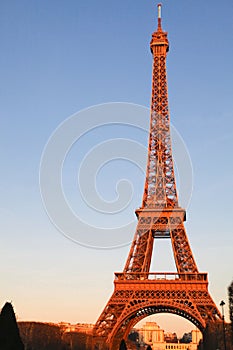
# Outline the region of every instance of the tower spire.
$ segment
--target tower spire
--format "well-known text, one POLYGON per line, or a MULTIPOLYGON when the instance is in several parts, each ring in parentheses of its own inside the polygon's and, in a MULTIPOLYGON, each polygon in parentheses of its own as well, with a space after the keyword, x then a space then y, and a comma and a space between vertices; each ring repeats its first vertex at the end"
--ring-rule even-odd
POLYGON ((162 20, 161 13, 162 5, 160 2, 158 5, 158 30, 162 30, 162 25, 161 24, 162 20))

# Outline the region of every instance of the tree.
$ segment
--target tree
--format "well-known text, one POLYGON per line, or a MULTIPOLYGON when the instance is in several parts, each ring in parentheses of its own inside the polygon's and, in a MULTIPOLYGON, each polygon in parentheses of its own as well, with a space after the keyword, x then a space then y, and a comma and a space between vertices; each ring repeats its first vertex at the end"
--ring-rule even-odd
POLYGON ((191 343, 192 341, 192 336, 191 332, 187 333, 184 333, 180 341, 182 343, 191 343))
POLYGON ((80 331, 70 332, 65 332, 59 325, 39 322, 19 322, 19 328, 22 339, 25 345, 25 350, 91 350, 92 346, 92 334, 88 334, 80 331))
POLYGON ((120 345, 119 350, 127 350, 127 347, 124 339, 122 339, 120 345))
POLYGON ((233 344, 233 280, 228 288, 228 292, 229 304, 229 313, 231 324, 231 332, 232 346, 233 344))
POLYGON ((0 318, 0 349, 3 350, 24 350, 24 346, 20 337, 18 326, 16 320, 15 314, 11 303, 7 302, 3 307, 1 311, 0 318))
POLYGON ((129 333, 128 338, 129 340, 135 342, 133 343, 138 343, 139 341, 139 333, 137 331, 133 330, 129 333))
MULTIPOLYGON (((70 349, 70 342, 63 339, 61 330, 59 326, 57 325, 50 324, 38 322, 19 322, 19 327, 21 336, 25 345, 25 350, 59 350, 70 349)), ((76 350, 74 347, 72 350, 76 350)))

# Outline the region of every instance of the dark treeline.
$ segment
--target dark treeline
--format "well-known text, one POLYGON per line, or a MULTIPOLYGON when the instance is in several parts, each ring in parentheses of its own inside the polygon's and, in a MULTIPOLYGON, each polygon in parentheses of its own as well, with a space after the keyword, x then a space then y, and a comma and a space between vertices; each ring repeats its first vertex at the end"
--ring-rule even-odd
POLYGON ((64 332, 60 327, 56 325, 36 322, 18 322, 20 334, 26 350, 91 350, 91 336, 85 333, 73 332, 64 332))
MULTIPOLYGON (((75 332, 65 332, 57 325, 33 322, 18 322, 21 338, 25 346, 25 350, 91 350, 92 338, 90 334, 75 332)), ((216 323, 210 323, 205 332, 203 341, 197 349, 201 350, 224 349, 223 322, 216 323)), ((126 350, 128 346, 132 349, 138 347, 138 335, 135 331, 126 342, 123 340, 120 345, 119 350, 126 350)), ((231 324, 224 323, 226 342, 226 350, 233 350, 231 331, 231 324)), ((20 349, 13 349, 16 350, 22 350, 20 349)))
POLYGON ((60 327, 47 324, 43 323, 29 322, 19 322, 19 328, 22 340, 24 344, 26 350, 56 350, 54 349, 61 350, 66 349, 65 344, 62 340, 62 335, 60 331, 60 327))
MULTIPOLYGON (((224 350, 225 349, 224 340, 223 328, 223 324, 224 323, 221 322, 217 323, 209 323, 205 331, 203 336, 203 340, 198 347, 198 350, 207 350, 220 349, 224 350)), ((225 331, 226 349, 229 350, 233 350, 233 346, 231 336, 231 326, 229 323, 225 323, 224 326, 225 331)))

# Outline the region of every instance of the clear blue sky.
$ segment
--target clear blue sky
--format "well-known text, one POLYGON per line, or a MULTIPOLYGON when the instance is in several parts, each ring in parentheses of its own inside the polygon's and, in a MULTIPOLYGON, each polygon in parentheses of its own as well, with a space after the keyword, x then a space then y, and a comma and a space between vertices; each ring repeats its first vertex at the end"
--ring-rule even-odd
MULTIPOLYGON (((151 67, 152 61, 149 45, 152 33, 156 28, 156 2, 152 0, 123 0, 113 1, 75 0, 26 1, 6 0, 0 2, 0 35, 1 49, 0 62, 1 168, 1 222, 0 275, 1 285, 0 304, 12 300, 20 320, 84 322, 94 323, 105 305, 113 289, 113 272, 122 270, 130 246, 112 250, 99 250, 89 249, 74 243, 59 233, 46 215, 41 199, 39 185, 39 168, 42 152, 48 139, 57 126, 73 114, 84 108, 107 102, 129 102, 149 107, 151 90, 151 67)), ((232 67, 233 55, 233 4, 231 0, 186 1, 163 1, 163 28, 169 33, 170 49, 167 62, 171 119, 173 124, 182 136, 192 159, 194 179, 194 189, 188 212, 187 232, 199 269, 209 273, 210 291, 217 304, 226 297, 227 287, 233 278, 232 198, 233 194, 232 176, 233 170, 232 154, 233 146, 233 71, 232 67)), ((132 205, 135 209, 140 206, 143 189, 143 177, 138 173, 137 195, 132 205)), ((99 185, 103 191, 111 187, 109 182, 100 178, 99 185)), ((70 165, 76 167, 75 161, 77 153, 70 165)), ((85 207, 81 206, 81 211, 85 212, 85 207)), ((111 136, 117 137, 112 131, 111 136)))

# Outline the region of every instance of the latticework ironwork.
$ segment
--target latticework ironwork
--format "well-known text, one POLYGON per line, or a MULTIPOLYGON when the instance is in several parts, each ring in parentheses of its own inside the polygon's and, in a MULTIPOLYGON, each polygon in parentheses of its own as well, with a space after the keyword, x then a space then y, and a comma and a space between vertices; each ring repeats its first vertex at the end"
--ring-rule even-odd
POLYGON ((153 55, 152 95, 151 106, 151 114, 147 169, 142 207, 136 211, 138 222, 137 228, 125 266, 123 273, 117 273, 114 283, 114 292, 94 327, 93 336, 93 348, 114 350, 119 348, 120 339, 126 338, 131 328, 139 321, 149 315, 162 312, 177 314, 189 320, 203 332, 209 321, 214 322, 220 320, 221 316, 208 291, 208 281, 206 273, 199 273, 189 244, 184 225, 186 217, 185 209, 179 208, 174 171, 171 142, 166 69, 166 56, 169 49, 169 43, 167 37, 167 33, 162 30, 161 21, 161 5, 159 5, 158 28, 153 34, 150 47, 153 55), (155 239, 171 239, 177 273, 150 273, 150 267, 155 239))

